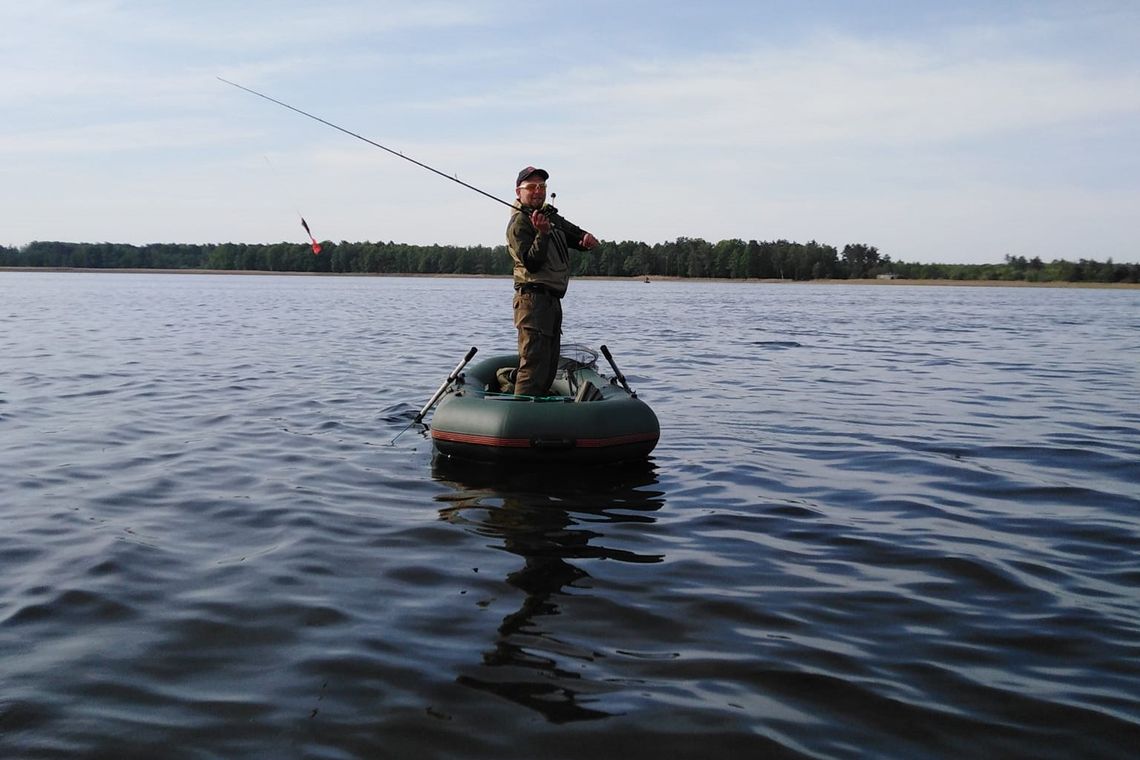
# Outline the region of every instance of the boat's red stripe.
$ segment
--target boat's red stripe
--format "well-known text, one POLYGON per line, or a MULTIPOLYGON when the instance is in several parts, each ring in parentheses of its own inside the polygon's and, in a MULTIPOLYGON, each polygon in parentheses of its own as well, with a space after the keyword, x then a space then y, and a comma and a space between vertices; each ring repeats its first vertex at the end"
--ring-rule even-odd
POLYGON ((431 433, 434 439, 460 443, 495 447, 526 448, 530 446, 530 438, 502 438, 494 436, 468 434, 432 429, 431 433))
MULTIPOLYGON (((437 440, 492 447, 517 448, 529 448, 531 444, 531 438, 503 438, 495 436, 468 434, 434 429, 431 432, 433 438, 437 440)), ((660 435, 656 433, 637 433, 603 438, 575 438, 575 446, 581 448, 603 448, 657 440, 660 435)))
POLYGON ((656 433, 637 433, 605 438, 578 438, 575 444, 579 447, 585 447, 596 448, 629 444, 650 441, 656 441, 660 435, 656 433))

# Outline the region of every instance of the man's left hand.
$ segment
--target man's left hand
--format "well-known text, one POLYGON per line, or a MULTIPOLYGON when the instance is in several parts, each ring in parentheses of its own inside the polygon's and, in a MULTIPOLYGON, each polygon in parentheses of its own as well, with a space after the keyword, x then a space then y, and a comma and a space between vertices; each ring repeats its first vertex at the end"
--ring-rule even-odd
POLYGON ((584 235, 581 241, 581 245, 585 250, 590 250, 598 245, 598 241, 592 234, 587 232, 584 235))

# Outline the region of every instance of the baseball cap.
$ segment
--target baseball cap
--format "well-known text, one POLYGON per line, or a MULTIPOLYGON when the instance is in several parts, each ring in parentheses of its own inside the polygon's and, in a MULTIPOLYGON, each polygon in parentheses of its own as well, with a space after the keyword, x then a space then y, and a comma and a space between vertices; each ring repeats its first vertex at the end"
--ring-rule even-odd
POLYGON ((540 175, 544 181, 550 178, 547 171, 531 166, 527 166, 519 172, 516 182, 516 187, 521 184, 528 178, 536 174, 540 175))

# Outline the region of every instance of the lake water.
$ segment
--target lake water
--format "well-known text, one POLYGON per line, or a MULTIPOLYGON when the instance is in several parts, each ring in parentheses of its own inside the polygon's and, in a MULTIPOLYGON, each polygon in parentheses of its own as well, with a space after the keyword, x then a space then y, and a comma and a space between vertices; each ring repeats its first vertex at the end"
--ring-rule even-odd
POLYGON ((472 344, 485 355, 514 349, 509 280, 0 272, 0 757, 221 758, 920 757, 1126 757, 1140 747, 1140 291, 576 281, 566 299, 565 341, 608 346, 633 387, 658 413, 663 437, 650 462, 630 468, 512 473, 433 462, 431 441, 419 426, 395 438, 472 344))

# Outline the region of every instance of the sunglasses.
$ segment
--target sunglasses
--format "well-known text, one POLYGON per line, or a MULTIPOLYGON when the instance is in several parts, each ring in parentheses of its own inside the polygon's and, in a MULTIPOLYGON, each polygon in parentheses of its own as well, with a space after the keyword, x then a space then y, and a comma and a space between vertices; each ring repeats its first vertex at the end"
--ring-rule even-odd
POLYGON ((545 182, 535 183, 537 182, 531 182, 518 185, 518 188, 530 192, 534 192, 538 190, 545 190, 547 186, 545 182))

